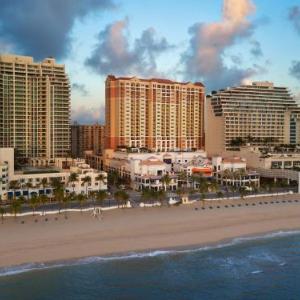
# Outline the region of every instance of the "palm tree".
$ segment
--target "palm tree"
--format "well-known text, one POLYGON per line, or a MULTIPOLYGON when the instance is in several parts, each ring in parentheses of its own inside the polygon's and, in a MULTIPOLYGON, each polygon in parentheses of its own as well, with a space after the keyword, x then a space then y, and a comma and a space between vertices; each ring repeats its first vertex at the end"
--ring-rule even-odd
POLYGON ((21 208, 21 203, 18 199, 14 198, 11 204, 11 211, 14 215, 15 219, 17 215, 20 212, 21 208))
POLYGON ((54 198, 57 203, 58 203, 59 207, 59 214, 61 209, 61 204, 63 201, 64 195, 64 191, 62 187, 58 188, 57 187, 54 191, 54 198))
POLYGON ((258 189, 256 183, 253 181, 251 181, 250 184, 251 191, 253 191, 254 195, 256 195, 258 191, 258 189))
POLYGON ((232 193, 233 197, 234 195, 234 194, 236 191, 236 186, 234 185, 230 185, 229 188, 232 193))
POLYGON ((30 196, 29 203, 29 204, 32 209, 32 214, 34 217, 34 212, 35 212, 37 205, 38 207, 39 200, 38 202, 38 197, 34 194, 31 198, 30 196))
POLYGON ((165 175, 161 178, 161 181, 164 187, 164 189, 166 192, 169 188, 170 182, 171 184, 171 179, 169 175, 167 174, 165 175))
POLYGON ((39 203, 42 205, 43 209, 43 215, 45 212, 45 205, 48 201, 49 200, 47 196, 45 195, 40 195, 38 198, 39 203))
POLYGON ((68 205, 72 199, 72 195, 70 194, 68 194, 62 198, 63 206, 65 210, 65 217, 67 216, 67 212, 66 210, 68 206, 68 205))
POLYGON ((4 216, 6 213, 6 211, 4 207, 0 206, 1 221, 2 225, 4 222, 4 216))
POLYGON ((105 176, 101 173, 99 173, 97 177, 95 179, 97 182, 98 180, 100 184, 101 181, 104 185, 106 182, 106 176, 105 176))
POLYGON ((155 196, 160 203, 162 207, 163 203, 163 202, 166 198, 166 192, 164 190, 160 190, 154 193, 156 194, 155 196))
POLYGON ((246 196, 247 192, 245 188, 246 187, 242 187, 242 185, 239 189, 239 192, 242 200, 244 200, 244 196, 246 196))
POLYGON ((146 202, 152 199, 153 199, 153 192, 149 189, 143 189, 141 195, 141 200, 143 200, 143 202, 146 202))
POLYGON ((123 208, 125 206, 126 207, 127 206, 127 202, 129 198, 129 194, 126 192, 122 190, 122 198, 123 208))
POLYGON ((45 188, 48 184, 47 178, 44 177, 43 179, 42 177, 41 184, 44 190, 45 188))
POLYGON ((91 182, 91 177, 89 176, 84 176, 86 177, 82 178, 82 182, 86 187, 86 194, 88 197, 88 186, 91 182))
POLYGON ((82 206, 83 204, 87 199, 86 195, 85 195, 81 193, 77 195, 77 199, 79 203, 81 211, 82 213, 82 206))
POLYGON ((218 192, 220 188, 218 183, 214 180, 210 183, 210 187, 209 185, 211 191, 215 193, 216 193, 218 192))
POLYGON ((104 201, 107 197, 107 195, 106 191, 102 190, 98 190, 100 191, 97 191, 96 196, 97 203, 98 201, 100 206, 101 207, 104 201))
POLYGON ((121 202, 122 206, 123 208, 126 205, 129 198, 129 196, 125 191, 121 190, 114 192, 114 197, 116 200, 118 204, 118 208, 121 202))
POLYGON ((205 205, 205 195, 206 197, 205 193, 201 193, 201 196, 200 201, 202 202, 202 206, 204 209, 205 205))
POLYGON ((119 175, 118 175, 117 171, 111 171, 110 173, 109 171, 108 178, 109 184, 114 186, 118 183, 119 179, 119 175))
POLYGON ((180 197, 180 200, 182 200, 182 197, 186 195, 187 195, 187 190, 183 188, 178 189, 176 190, 176 194, 180 197))
POLYGON ((185 184, 181 184, 181 186, 185 186, 184 185, 187 187, 188 180, 188 176, 186 172, 182 171, 178 174, 178 180, 181 182, 185 182, 185 184))
POLYGON ((217 194, 218 199, 219 198, 223 198, 224 195, 222 191, 218 191, 217 194))
POLYGON ((114 193, 114 197, 117 202, 119 208, 120 202, 122 199, 122 192, 123 191, 119 190, 114 193))
POLYGON ((10 180, 9 187, 12 191, 13 189, 13 199, 15 195, 15 191, 20 188, 20 185, 18 181, 16 180, 12 180, 11 182, 10 180))
POLYGON ((75 190, 75 184, 74 184, 77 180, 78 182, 78 174, 73 172, 73 173, 70 174, 69 181, 71 182, 73 189, 73 193, 75 190))

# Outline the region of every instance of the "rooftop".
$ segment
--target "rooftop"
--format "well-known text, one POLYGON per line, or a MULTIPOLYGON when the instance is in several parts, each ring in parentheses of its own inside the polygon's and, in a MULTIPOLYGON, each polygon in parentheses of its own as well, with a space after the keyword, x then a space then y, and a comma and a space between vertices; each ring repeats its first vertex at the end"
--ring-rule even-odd
POLYGON ((115 81, 120 80, 127 80, 147 82, 154 82, 164 84, 176 84, 185 85, 192 84, 197 86, 204 87, 204 84, 200 82, 194 82, 196 83, 188 82, 180 82, 169 80, 170 79, 154 78, 144 79, 136 77, 117 77, 113 75, 108 75, 107 78, 107 80, 115 81))

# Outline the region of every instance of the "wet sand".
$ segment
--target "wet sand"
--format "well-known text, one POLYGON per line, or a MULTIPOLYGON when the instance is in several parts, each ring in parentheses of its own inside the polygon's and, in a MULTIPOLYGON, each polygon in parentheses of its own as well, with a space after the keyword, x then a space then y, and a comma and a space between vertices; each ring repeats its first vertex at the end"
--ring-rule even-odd
POLYGON ((300 229, 300 198, 298 194, 285 196, 275 197, 266 197, 248 200, 220 201, 206 201, 202 210, 203 203, 199 202, 193 204, 174 207, 121 209, 103 212, 103 219, 92 218, 91 213, 68 213, 66 220, 64 214, 59 215, 18 217, 17 219, 5 217, 4 224, 0 224, 0 267, 39 262, 47 262, 93 256, 111 255, 119 253, 178 247, 188 247, 216 243, 220 241, 242 236, 255 235, 282 230, 300 229))

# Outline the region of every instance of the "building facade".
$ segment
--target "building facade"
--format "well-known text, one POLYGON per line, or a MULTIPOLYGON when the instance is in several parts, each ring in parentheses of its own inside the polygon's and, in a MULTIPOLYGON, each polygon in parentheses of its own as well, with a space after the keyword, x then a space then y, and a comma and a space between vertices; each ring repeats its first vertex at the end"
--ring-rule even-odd
POLYGON ((156 190, 160 190, 165 189, 164 178, 167 174, 170 179, 168 186, 168 190, 176 190, 179 183, 179 174, 185 172, 186 176, 183 180, 187 180, 187 177, 199 172, 200 168, 205 177, 206 170, 209 164, 206 158, 206 153, 202 150, 191 152, 169 152, 149 153, 121 151, 106 150, 104 156, 104 167, 107 172, 116 172, 120 177, 129 179, 134 189, 140 190, 146 188, 150 188, 156 190))
POLYGON ((205 89, 202 83, 181 83, 163 79, 145 79, 121 77, 117 78, 111 75, 106 78, 106 148, 111 149, 115 149, 119 146, 123 146, 141 148, 145 148, 157 151, 185 150, 190 149, 203 149, 204 145, 204 109, 205 89))
POLYGON ((22 158, 48 157, 63 157, 69 154, 70 148, 70 89, 69 80, 64 65, 57 64, 54 58, 47 58, 41 62, 34 62, 32 57, 12 55, 0 55, 0 147, 14 147, 22 158))
POLYGON ((101 154, 104 147, 104 138, 105 126, 97 124, 87 125, 82 125, 75 123, 71 126, 71 152, 73 157, 79 157, 83 158, 85 155, 85 151, 92 151, 96 155, 101 154))
POLYGON ((43 161, 43 160, 36 161, 35 167, 29 167, 20 171, 14 171, 14 148, 0 148, 0 175, 2 179, 0 182, 0 199, 4 200, 11 199, 15 197, 23 196, 27 199, 31 198, 34 195, 46 195, 49 197, 53 197, 53 190, 52 183, 53 179, 60 180, 64 187, 66 193, 84 194, 88 194, 94 191, 107 190, 107 173, 93 169, 86 163, 84 159, 76 159, 66 158, 66 161, 58 158, 52 161, 47 160, 43 161), (71 182, 70 177, 72 173, 77 173, 77 180, 71 182), (86 177, 90 178, 90 182, 84 182, 86 177), (63 164, 66 162, 67 166, 63 164))
POLYGON ((247 143, 258 146, 269 145, 286 144, 290 143, 291 111, 297 108, 297 104, 286 87, 275 87, 271 82, 255 82, 250 85, 244 85, 237 87, 230 88, 214 93, 207 98, 206 113, 206 150, 209 155, 216 155, 220 154, 224 151, 236 149, 247 143))

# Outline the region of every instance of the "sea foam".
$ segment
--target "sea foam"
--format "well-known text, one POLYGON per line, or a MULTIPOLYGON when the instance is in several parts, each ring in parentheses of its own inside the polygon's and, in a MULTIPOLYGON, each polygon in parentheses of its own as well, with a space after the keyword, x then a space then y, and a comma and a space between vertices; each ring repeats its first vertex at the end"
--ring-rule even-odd
MULTIPOLYGON (((275 238, 288 236, 300 234, 300 230, 293 230, 289 231, 281 231, 270 233, 263 235, 245 237, 241 237, 235 238, 227 242, 222 243, 209 246, 204 246, 196 248, 182 249, 158 250, 149 251, 141 252, 131 252, 123 255, 101 256, 94 256, 82 258, 74 260, 61 261, 57 263, 31 263, 8 267, 0 268, 0 277, 17 275, 23 273, 40 270, 58 268, 70 266, 82 265, 105 262, 137 259, 150 258, 167 255, 172 255, 190 253, 205 251, 238 245, 246 242, 251 241, 275 238)), ((280 265, 284 265, 284 263, 280 262, 280 265)))

